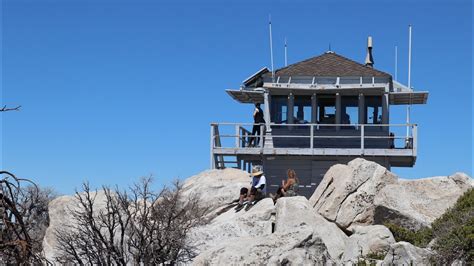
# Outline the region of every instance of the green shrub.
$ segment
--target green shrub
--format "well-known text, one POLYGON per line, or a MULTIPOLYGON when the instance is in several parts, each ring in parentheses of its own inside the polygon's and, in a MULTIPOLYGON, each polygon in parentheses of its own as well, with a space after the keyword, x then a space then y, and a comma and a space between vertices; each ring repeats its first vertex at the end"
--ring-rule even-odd
POLYGON ((413 231, 391 223, 385 223, 385 226, 389 228, 393 235, 396 241, 405 241, 420 247, 425 247, 433 239, 437 239, 433 248, 437 252, 436 259, 443 264, 450 264, 457 259, 465 261, 469 265, 474 263, 474 189, 468 189, 457 201, 454 205, 450 208, 440 217, 433 222, 431 228, 424 228, 417 231, 413 231))
POLYGON ((384 259, 387 254, 387 252, 370 252, 372 253, 369 253, 364 257, 371 260, 384 260, 384 259))
POLYGON ((474 189, 470 189, 459 198, 454 206, 450 208, 439 218, 433 222, 432 227, 434 236, 437 240, 433 248, 437 251, 440 260, 446 263, 450 263, 455 260, 460 259, 466 261, 468 264, 474 262, 474 189))
POLYGON ((426 247, 433 238, 433 233, 431 228, 424 228, 417 231, 413 231, 392 223, 385 223, 384 225, 391 231, 394 237, 397 242, 402 241, 408 242, 416 246, 421 247, 426 247))

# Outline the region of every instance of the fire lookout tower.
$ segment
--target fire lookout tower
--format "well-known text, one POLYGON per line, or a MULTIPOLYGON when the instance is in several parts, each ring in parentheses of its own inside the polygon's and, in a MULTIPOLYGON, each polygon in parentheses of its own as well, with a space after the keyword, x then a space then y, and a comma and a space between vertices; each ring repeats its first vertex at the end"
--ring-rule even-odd
POLYGON ((238 102, 251 104, 262 103, 266 123, 261 125, 260 143, 257 147, 249 147, 251 123, 211 123, 211 168, 236 167, 248 171, 252 164, 263 164, 269 188, 279 186, 282 179, 286 179, 286 169, 294 168, 300 180, 299 194, 311 196, 329 167, 337 163, 345 163, 359 156, 378 163, 386 167, 412 167, 415 163, 417 155, 418 129, 416 124, 390 124, 390 105, 426 104, 428 96, 427 91, 416 91, 393 80, 391 75, 373 68, 371 40, 369 36, 369 45, 365 64, 361 64, 331 51, 288 66, 272 72, 265 67, 244 81, 239 90, 227 90, 228 94, 238 102))

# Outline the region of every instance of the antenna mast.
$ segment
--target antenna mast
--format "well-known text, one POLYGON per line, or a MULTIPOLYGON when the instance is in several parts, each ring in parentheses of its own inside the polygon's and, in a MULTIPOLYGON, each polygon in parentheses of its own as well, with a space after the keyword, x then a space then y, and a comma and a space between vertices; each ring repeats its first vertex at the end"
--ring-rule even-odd
MULTIPOLYGON (((408 61, 408 87, 410 91, 411 89, 411 56, 412 36, 412 27, 413 26, 409 25, 409 34, 408 61)), ((409 125, 410 121, 411 97, 411 92, 409 92, 410 94, 409 99, 409 103, 407 106, 406 122, 407 124, 407 140, 409 137, 409 133, 410 129, 409 125)))
POLYGON ((398 48, 399 47, 395 46, 395 80, 398 81, 398 48))
POLYGON ((411 55, 412 37, 412 27, 413 26, 409 25, 409 40, 408 63, 408 88, 411 89, 411 55))
POLYGON ((285 36, 285 45, 284 46, 285 50, 284 48, 285 52, 285 68, 288 64, 287 57, 287 40, 285 36))
POLYGON ((271 13, 269 16, 269 32, 270 46, 271 62, 272 79, 273 82, 274 80, 274 67, 273 56, 272 39, 272 30, 271 17, 271 13))

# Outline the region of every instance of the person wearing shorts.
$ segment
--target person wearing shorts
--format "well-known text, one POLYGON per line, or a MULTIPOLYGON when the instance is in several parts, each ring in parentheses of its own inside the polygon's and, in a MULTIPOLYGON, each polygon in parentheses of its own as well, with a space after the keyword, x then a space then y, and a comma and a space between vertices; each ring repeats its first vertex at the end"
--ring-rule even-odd
POLYGON ((265 198, 266 194, 266 179, 262 170, 260 166, 255 166, 252 170, 251 176, 252 180, 250 192, 248 188, 244 187, 240 189, 239 206, 247 203, 254 205, 258 200, 265 198))

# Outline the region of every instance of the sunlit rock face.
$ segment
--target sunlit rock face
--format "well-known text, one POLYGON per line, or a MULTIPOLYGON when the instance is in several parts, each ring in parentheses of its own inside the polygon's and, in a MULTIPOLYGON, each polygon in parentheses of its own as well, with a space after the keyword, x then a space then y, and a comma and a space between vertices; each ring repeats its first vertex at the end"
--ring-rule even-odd
POLYGON ((236 212, 232 209, 214 219, 204 230, 199 230, 193 235, 192 239, 207 239, 201 246, 202 252, 194 259, 193 264, 197 265, 248 264, 256 265, 267 264, 273 265, 278 264, 313 265, 338 261, 332 256, 342 256, 342 254, 347 236, 335 225, 327 221, 318 214, 314 213, 308 201, 305 197, 280 198, 274 207, 271 199, 264 199, 248 211, 236 212), (235 228, 242 226, 244 230, 236 234, 235 228), (264 230, 255 230, 253 224, 257 227, 264 230), (331 251, 332 255, 328 251, 328 246, 331 251), (270 210, 270 216, 266 216, 270 210))
POLYGON ((370 254, 385 254, 390 247, 390 245, 395 243, 395 239, 389 229, 382 225, 371 225, 367 226, 353 226, 353 233, 346 242, 343 259, 344 263, 357 263, 358 259, 362 256, 366 256, 370 254))
POLYGON ((300 196, 296 197, 288 197, 279 199, 276 204, 276 211, 275 232, 289 232, 301 226, 309 226, 314 230, 314 234, 321 239, 327 248, 330 255, 334 260, 339 260, 342 256, 348 237, 337 225, 328 221, 319 214, 314 211, 308 200, 305 197, 300 196))
POLYGON ((386 222, 394 223, 412 229, 418 229, 429 225, 444 213, 446 209, 453 205, 460 196, 474 184, 470 177, 462 173, 457 173, 451 176, 436 177, 412 180, 400 179, 385 168, 373 162, 358 158, 345 165, 336 165, 330 168, 320 184, 310 199, 311 203, 315 210, 328 220, 332 221, 345 230, 352 231, 352 226, 361 225, 382 224, 386 222))
POLYGON ((374 200, 375 196, 387 185, 396 183, 398 178, 384 167, 373 162, 362 159, 355 159, 346 165, 338 164, 330 168, 310 199, 311 204, 317 212, 327 219, 334 222, 341 228, 348 229, 352 225, 369 225, 374 223, 374 213, 375 209, 374 200))
POLYGON ((374 219, 374 223, 382 223, 386 221, 402 225, 407 228, 418 229, 424 226, 429 226, 433 221, 441 216, 449 207, 453 206, 457 199, 466 191, 473 186, 471 178, 465 174, 461 173, 457 173, 449 176, 436 177, 412 180, 406 180, 400 179, 397 183, 387 185, 378 193, 374 199, 375 210, 374 219))
POLYGON ((197 195, 201 204, 201 205, 210 207, 212 211, 238 198, 239 194, 240 188, 245 187, 249 187, 251 180, 251 178, 247 172, 232 168, 229 168, 221 170, 208 170, 188 178, 185 181, 182 188, 183 198, 188 198, 193 195, 197 195))
MULTIPOLYGON (((439 217, 469 188, 473 186, 473 181, 469 176, 459 173, 446 177, 437 177, 413 180, 401 179, 383 167, 373 162, 362 159, 356 159, 345 165, 336 165, 330 168, 319 186, 309 200, 300 196, 296 197, 280 198, 275 205, 268 199, 262 200, 250 210, 237 212, 232 208, 220 213, 216 212, 214 217, 208 225, 194 229, 188 239, 197 246, 198 255, 192 262, 196 265, 231 264, 292 264, 297 265, 329 263, 342 264, 353 263, 375 254, 379 257, 378 264, 394 260, 393 255, 401 263, 412 260, 424 263, 432 250, 419 248, 404 242, 396 243, 392 233, 382 223, 389 222, 415 229, 430 225, 433 220, 439 217)), ((246 174, 242 174, 242 182, 228 191, 238 190, 240 185, 246 185, 246 174)), ((208 193, 207 197, 212 201, 214 193, 208 193)), ((215 208, 221 211, 225 204, 215 208)))
POLYGON ((248 211, 242 210, 237 212, 232 208, 213 219, 209 224, 193 229, 189 235, 189 240, 192 245, 196 247, 199 253, 202 251, 208 250, 214 247, 222 245, 227 242, 240 241, 239 238, 250 238, 254 237, 258 238, 270 235, 272 234, 272 216, 275 211, 275 207, 271 199, 265 199, 261 201, 248 211))

